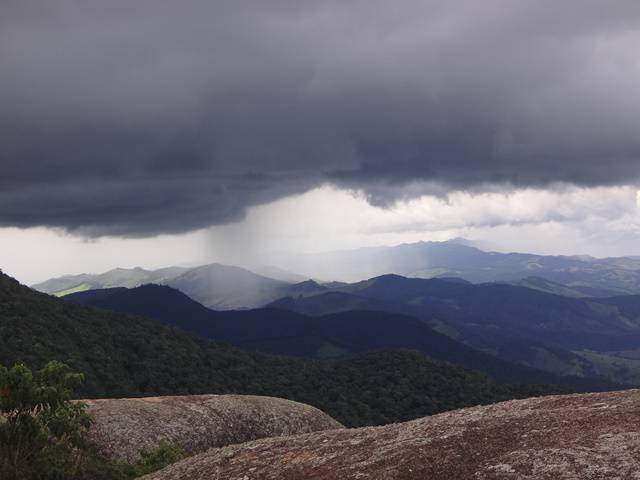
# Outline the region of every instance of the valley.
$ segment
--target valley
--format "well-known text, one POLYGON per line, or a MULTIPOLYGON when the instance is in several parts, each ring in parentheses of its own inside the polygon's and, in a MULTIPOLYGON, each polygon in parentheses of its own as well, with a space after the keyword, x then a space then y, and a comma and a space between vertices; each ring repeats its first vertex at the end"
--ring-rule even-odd
MULTIPOLYGON (((35 286, 52 294, 37 292, 0 272, 0 365, 24 364, 40 368, 55 360, 85 375, 76 396, 83 398, 93 422, 86 436, 95 448, 85 469, 105 475, 107 480, 127 480, 159 469, 152 479, 200 478, 213 470, 234 475, 245 470, 247 461, 265 478, 294 478, 307 467, 304 459, 294 471, 247 459, 243 445, 256 445, 264 455, 291 457, 300 447, 322 465, 327 455, 337 460, 331 470, 350 478, 355 464, 349 456, 371 454, 344 447, 340 455, 321 446, 326 442, 359 444, 365 438, 394 457, 391 471, 375 463, 357 468, 386 478, 411 479, 419 472, 447 480, 471 471, 488 475, 522 450, 516 441, 509 450, 500 446, 507 435, 531 435, 537 454, 509 463, 509 473, 541 469, 535 458, 546 455, 545 443, 529 426, 521 433, 522 422, 544 423, 535 411, 543 410, 545 418, 583 418, 558 406, 600 401, 619 403, 623 410, 634 402, 634 393, 609 393, 561 397, 576 392, 610 392, 640 385, 640 296, 595 285, 566 284, 533 275, 516 280, 496 279, 478 284, 456 276, 421 278, 388 273, 354 282, 305 280, 283 269, 271 269, 279 278, 270 278, 239 267, 213 264, 192 268, 172 267, 159 270, 117 269, 98 275, 64 276, 35 286), (385 443, 386 435, 403 435, 422 453, 422 435, 436 435, 427 455, 450 448, 447 438, 458 436, 455 425, 466 425, 465 430, 484 437, 483 462, 444 463, 434 471, 435 460, 410 462, 396 448, 395 442, 385 443), (221 467, 218 454, 243 464, 221 467), (294 434, 287 443, 277 443, 279 434, 294 434)), ((574 435, 567 429, 556 439, 570 446, 555 468, 560 478, 571 478, 574 435)), ((600 445, 598 468, 605 468, 616 458, 609 445, 600 445)), ((601 434, 603 421, 589 417, 593 435, 601 434)))
MULTIPOLYGON (((145 272, 120 270, 93 277, 93 285, 100 288, 70 293, 66 299, 123 312, 141 314, 192 330, 211 338, 219 338, 238 346, 267 352, 308 356, 332 356, 386 346, 416 348, 438 359, 459 363, 462 356, 449 347, 447 354, 434 353, 414 339, 441 333, 460 346, 485 354, 485 360, 461 361, 466 366, 479 369, 499 379, 505 379, 502 367, 483 367, 498 360, 561 376, 587 379, 594 384, 636 385, 640 371, 636 362, 624 358, 624 352, 635 349, 640 341, 640 295, 612 295, 615 291, 591 286, 564 285, 538 276, 476 284, 454 277, 424 279, 388 274, 353 283, 305 281, 294 283, 267 278, 237 267, 208 265, 186 271, 176 268, 145 272), (387 316, 376 313, 376 324, 395 332, 396 338, 385 343, 370 336, 366 339, 335 332, 335 325, 341 324, 340 316, 354 311, 386 312, 387 316), (159 278, 158 283, 180 290, 191 298, 180 297, 175 291, 153 291, 151 286, 137 286, 159 278), (404 340, 396 337, 412 328, 422 328, 421 335, 404 333, 404 340), (410 325, 409 317, 419 320, 432 330, 410 325), (317 320, 284 314, 283 310, 309 317, 323 317, 317 320), (255 307, 277 308, 277 313, 255 307), (167 271, 178 276, 169 280, 167 271), (331 322, 325 316, 337 315, 331 322)), ((46 282, 37 288, 79 287, 87 284, 84 275, 46 282)), ((478 249, 455 243, 412 245, 412 252, 419 247, 424 251, 461 248, 481 256, 478 249)), ((518 369, 507 381, 531 379, 518 369)), ((502 254, 491 254, 498 265, 511 262, 502 254)), ((365 318, 350 322, 356 332, 365 318)), ((612 264, 630 267, 636 264, 610 260, 612 264)), ((572 269, 575 262, 596 261, 579 257, 571 260, 572 269)), ((403 253, 407 247, 394 247, 403 253)), ((554 263, 553 258, 542 263, 554 263)))

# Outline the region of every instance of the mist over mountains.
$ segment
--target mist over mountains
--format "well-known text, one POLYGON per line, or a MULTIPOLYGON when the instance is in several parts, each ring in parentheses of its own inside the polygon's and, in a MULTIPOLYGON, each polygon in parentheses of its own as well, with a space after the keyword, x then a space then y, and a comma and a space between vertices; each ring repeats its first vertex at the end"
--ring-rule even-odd
MULTIPOLYGON (((294 273, 285 265, 259 269, 263 273, 273 273, 278 279, 235 266, 212 264, 193 268, 175 267, 153 270, 119 268, 97 275, 66 276, 34 285, 35 289, 98 307, 155 318, 214 339, 222 339, 240 347, 272 353, 311 356, 336 356, 378 348, 413 348, 431 355, 435 354, 416 338, 440 336, 442 345, 474 349, 477 353, 554 375, 582 378, 628 385, 640 385, 640 259, 629 257, 599 259, 587 256, 549 256, 519 253, 485 252, 460 239, 446 242, 421 242, 396 246, 295 256, 288 259, 300 268, 294 273), (365 317, 350 316, 350 312, 379 312, 365 317), (366 332, 378 324, 377 334, 367 337, 366 332), (322 280, 358 278, 355 282, 322 280), (172 287, 163 292, 150 284, 172 287), (225 310, 247 310, 233 313, 225 310)), ((479 369, 490 375, 511 380, 532 378, 530 374, 517 373, 515 377, 503 377, 503 368, 484 369, 487 359, 468 362, 465 356, 451 353, 434 357, 479 369)))
POLYGON ((283 295, 289 283, 259 275, 242 268, 218 264, 212 264, 193 268, 170 267, 158 270, 146 270, 141 268, 127 269, 118 268, 98 275, 83 274, 52 279, 33 286, 37 290, 59 296, 81 291, 119 287, 129 288, 151 283, 174 286, 194 299, 212 308, 223 309, 254 308, 265 304, 283 295))
POLYGON ((282 267, 291 269, 295 266, 296 272, 315 278, 342 280, 351 282, 391 273, 415 278, 458 277, 474 283, 505 281, 518 281, 527 277, 541 277, 567 286, 597 288, 620 293, 640 293, 640 257, 598 258, 583 255, 567 256, 554 256, 520 253, 504 253, 483 251, 462 238, 443 242, 420 242, 388 247, 377 247, 313 254, 281 256, 282 267))
POLYGON ((640 386, 640 259, 629 257, 599 259, 586 256, 544 256, 531 254, 486 252, 460 240, 431 242, 290 257, 300 267, 295 273, 285 264, 253 270, 221 264, 151 270, 117 268, 102 274, 70 275, 45 281, 33 287, 62 298, 54 298, 30 290, 5 276, 0 278, 0 292, 6 299, 1 325, 6 339, 0 342, 0 355, 5 361, 26 360, 37 365, 45 356, 61 359, 89 373, 89 392, 95 395, 221 391, 275 394, 321 406, 351 425, 388 422, 480 402, 544 393, 614 390, 640 386), (389 388, 413 399, 398 409, 389 402, 389 388), (162 374, 162 366, 175 348, 181 352, 170 375, 162 374), (178 383, 175 378, 184 368, 196 370, 178 383), (215 373, 202 373, 211 364, 222 370, 221 377, 215 373), (107 357, 112 373, 105 375, 100 366, 107 357), (332 389, 315 397, 315 389, 332 389), (129 372, 132 367, 140 371, 132 377, 129 372), (413 382, 409 389, 396 385, 413 382))
MULTIPOLYGON (((221 342, 221 334, 255 336, 258 330, 243 330, 254 318, 253 325, 268 333, 272 318, 274 330, 305 319, 298 314, 274 310, 271 318, 248 312, 216 312, 208 310, 179 292, 168 287, 153 286, 130 290, 121 288, 102 293, 105 300, 110 294, 123 292, 130 301, 120 304, 128 309, 164 315, 170 322, 83 305, 36 292, 0 271, 0 364, 24 362, 37 368, 52 359, 65 362, 87 376, 81 392, 85 397, 110 397, 189 394, 207 392, 264 395, 294 399, 317 406, 349 426, 394 422, 459 407, 533 395, 567 391, 567 387, 499 383, 477 371, 447 362, 436 361, 419 352, 403 349, 354 352, 350 355, 333 358, 304 358, 261 353, 246 342, 241 349, 221 342), (189 327, 207 322, 215 330, 216 341, 199 334, 189 327)), ((542 379, 555 377, 533 371, 542 379)), ((497 366, 506 363, 492 359, 497 366)))
POLYGON ((457 277, 473 283, 504 282, 573 297, 601 297, 640 293, 640 257, 600 258, 586 256, 550 256, 520 253, 487 252, 472 246, 468 242, 459 239, 445 242, 421 242, 390 247, 381 247, 313 254, 292 254, 279 256, 280 265, 254 268, 258 274, 243 268, 219 264, 212 264, 194 268, 172 267, 155 270, 118 268, 98 275, 87 274, 59 277, 32 286, 39 291, 59 295, 85 290, 123 286, 128 288, 150 283, 173 286, 206 306, 218 309, 255 308, 290 294, 288 284, 298 283, 306 279, 314 279, 324 284, 330 281, 355 282, 386 274, 395 274, 413 278, 438 278, 457 277))

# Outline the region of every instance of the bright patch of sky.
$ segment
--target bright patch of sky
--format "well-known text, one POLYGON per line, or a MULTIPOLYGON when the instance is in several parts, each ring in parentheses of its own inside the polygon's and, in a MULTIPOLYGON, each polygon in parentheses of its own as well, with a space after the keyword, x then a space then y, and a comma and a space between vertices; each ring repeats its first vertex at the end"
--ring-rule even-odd
POLYGON ((185 234, 132 239, 106 237, 90 240, 46 228, 17 229, 13 228, 0 229, 0 269, 28 284, 64 274, 105 271, 117 267, 157 268, 172 265, 196 265, 214 261, 238 265, 269 264, 276 252, 315 252, 429 240, 441 241, 456 237, 470 238, 483 248, 501 251, 522 251, 545 254, 590 254, 596 256, 640 255, 640 192, 631 187, 611 187, 589 188, 565 187, 543 190, 532 189, 476 194, 457 191, 442 197, 423 197, 398 203, 387 209, 372 207, 361 194, 325 186, 303 194, 250 209, 244 221, 185 234))

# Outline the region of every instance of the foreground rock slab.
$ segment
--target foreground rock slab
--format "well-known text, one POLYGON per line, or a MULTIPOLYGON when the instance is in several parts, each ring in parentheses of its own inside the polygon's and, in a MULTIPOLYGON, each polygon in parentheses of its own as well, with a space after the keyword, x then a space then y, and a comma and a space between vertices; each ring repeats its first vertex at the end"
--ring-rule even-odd
POLYGON ((300 403, 273 397, 230 395, 196 395, 117 399, 84 400, 96 420, 90 431, 90 437, 106 455, 115 460, 130 462, 137 460, 141 450, 157 447, 161 441, 178 442, 191 454, 202 452, 210 448, 245 442, 265 437, 299 434, 328 429, 342 428, 341 424, 314 407, 300 403))
POLYGON ((468 408, 400 424, 348 430, 334 430, 290 437, 265 439, 208 451, 180 462, 145 478, 151 480, 337 480, 354 479, 385 480, 409 479, 413 480, 524 479, 627 480, 640 479, 640 389, 618 392, 548 397, 506 402, 489 406, 468 408))

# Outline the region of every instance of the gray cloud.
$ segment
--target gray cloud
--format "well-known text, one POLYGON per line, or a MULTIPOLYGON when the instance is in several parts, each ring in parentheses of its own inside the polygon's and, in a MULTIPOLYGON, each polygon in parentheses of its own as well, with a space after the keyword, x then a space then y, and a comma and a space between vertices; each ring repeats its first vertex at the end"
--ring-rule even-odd
POLYGON ((452 189, 489 189, 497 185, 542 187, 559 182, 592 186, 636 183, 640 173, 640 65, 636 59, 640 41, 640 4, 634 1, 451 1, 383 0, 325 1, 276 0, 264 1, 70 1, 47 2, 7 0, 0 8, 0 225, 61 227, 91 235, 139 236, 183 231, 240 218, 247 207, 300 192, 324 182, 364 190, 373 203, 383 205, 397 198, 452 189))

